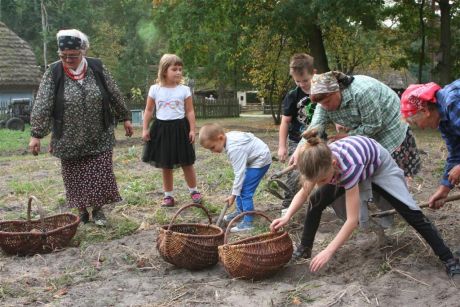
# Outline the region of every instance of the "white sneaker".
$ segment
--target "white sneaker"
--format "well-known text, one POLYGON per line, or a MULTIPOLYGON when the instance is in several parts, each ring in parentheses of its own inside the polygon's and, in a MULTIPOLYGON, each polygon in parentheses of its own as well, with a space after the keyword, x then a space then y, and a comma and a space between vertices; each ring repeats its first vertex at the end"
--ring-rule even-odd
POLYGON ((252 224, 252 222, 248 222, 242 221, 240 223, 230 229, 230 232, 233 233, 239 232, 252 230, 254 228, 252 224))
POLYGON ((235 211, 224 216, 223 220, 228 223, 229 222, 234 218, 241 213, 240 211, 236 210, 235 211))

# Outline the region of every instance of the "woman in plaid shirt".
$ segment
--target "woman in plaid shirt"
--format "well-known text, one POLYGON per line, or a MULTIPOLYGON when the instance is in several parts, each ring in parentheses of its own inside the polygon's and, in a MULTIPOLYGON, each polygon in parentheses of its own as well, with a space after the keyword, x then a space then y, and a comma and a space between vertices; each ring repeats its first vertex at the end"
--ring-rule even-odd
MULTIPOLYGON (((381 82, 368 76, 356 75, 351 83, 345 87, 340 85, 339 79, 344 75, 338 72, 330 72, 322 74, 318 74, 313 77, 311 88, 311 100, 318 104, 308 130, 315 128, 321 133, 328 124, 334 123, 344 131, 328 138, 333 141, 352 135, 363 135, 374 139, 387 149, 399 167, 403 170, 406 177, 413 177, 420 170, 420 160, 414 137, 408 125, 400 120, 400 103, 398 95, 390 88, 381 82)), ((305 220, 305 224, 314 225, 314 227, 305 227, 300 244, 293 253, 294 258, 302 257, 307 258, 311 257, 312 240, 319 225, 322 210, 344 194, 344 188, 337 188, 333 185, 326 184, 314 192, 311 197, 312 203, 312 209, 305 220)), ((291 159, 290 164, 296 164, 298 149, 291 159)), ((305 142, 301 141, 298 148, 305 142)))

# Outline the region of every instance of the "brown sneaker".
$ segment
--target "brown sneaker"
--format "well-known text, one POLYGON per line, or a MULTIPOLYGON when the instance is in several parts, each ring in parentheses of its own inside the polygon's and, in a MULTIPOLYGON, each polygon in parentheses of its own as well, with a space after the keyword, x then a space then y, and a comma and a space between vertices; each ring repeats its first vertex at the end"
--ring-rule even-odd
POLYGON ((160 205, 163 207, 173 207, 175 205, 175 201, 173 197, 171 196, 166 196, 165 198, 164 196, 163 203, 160 205))

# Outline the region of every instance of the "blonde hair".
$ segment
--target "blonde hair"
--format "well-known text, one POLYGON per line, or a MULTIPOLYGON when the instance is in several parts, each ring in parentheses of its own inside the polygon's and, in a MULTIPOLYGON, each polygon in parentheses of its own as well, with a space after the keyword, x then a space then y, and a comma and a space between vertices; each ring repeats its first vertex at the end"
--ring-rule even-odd
POLYGON ((314 58, 311 56, 305 53, 297 53, 292 56, 290 60, 290 73, 302 74, 305 70, 310 74, 313 75, 314 71, 314 58))
MULTIPOLYGON (((161 58, 159 64, 158 71, 158 75, 156 81, 157 84, 164 85, 166 82, 166 73, 169 67, 172 66, 178 65, 183 67, 183 62, 181 58, 174 54, 164 54, 161 58)), ((182 79, 180 83, 184 83, 182 79)))
POLYGON ((202 126, 199 132, 199 136, 198 137, 200 145, 202 145, 206 142, 211 140, 212 141, 216 140, 220 135, 224 135, 225 131, 223 127, 216 123, 210 123, 202 126))
POLYGON ((307 141, 301 148, 299 154, 297 163, 300 172, 306 180, 315 182, 321 176, 327 173, 331 168, 333 164, 332 161, 332 153, 329 147, 318 136, 318 131, 315 129, 305 131, 302 135, 307 141))

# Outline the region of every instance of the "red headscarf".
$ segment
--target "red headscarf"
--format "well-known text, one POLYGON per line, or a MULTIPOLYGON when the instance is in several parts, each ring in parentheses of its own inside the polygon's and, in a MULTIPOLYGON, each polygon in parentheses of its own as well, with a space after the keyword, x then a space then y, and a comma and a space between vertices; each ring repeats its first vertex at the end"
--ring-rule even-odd
POLYGON ((403 117, 406 118, 414 115, 428 102, 432 103, 436 103, 436 92, 442 88, 434 82, 431 82, 426 84, 413 84, 408 87, 403 93, 401 99, 401 112, 403 117))

